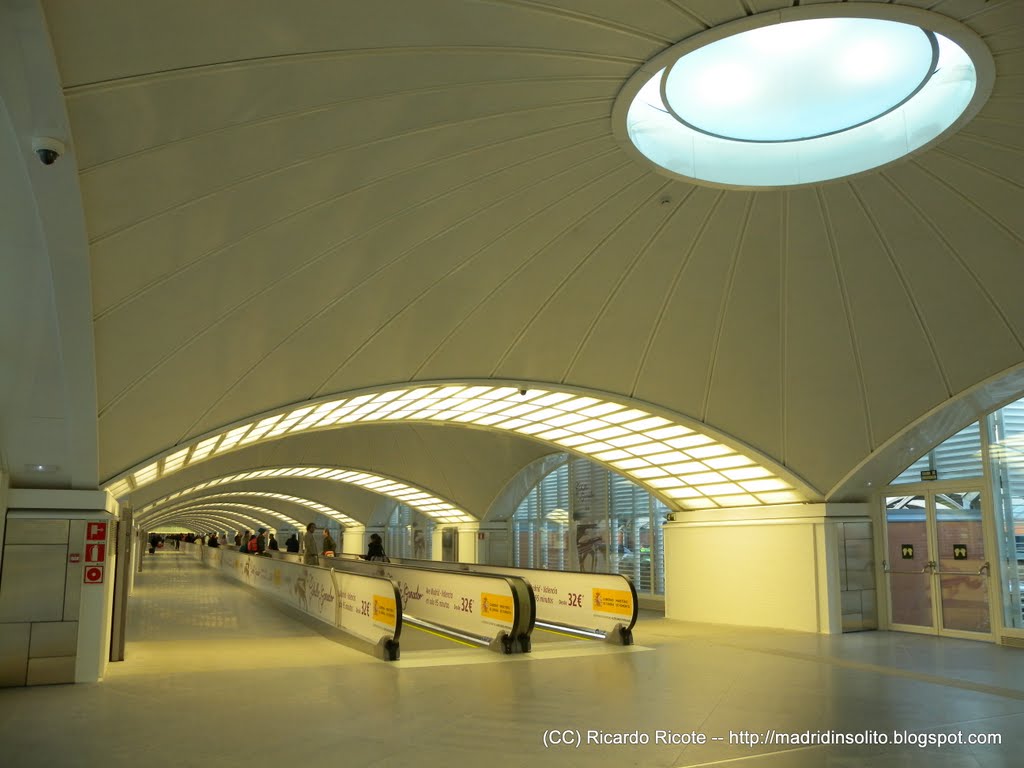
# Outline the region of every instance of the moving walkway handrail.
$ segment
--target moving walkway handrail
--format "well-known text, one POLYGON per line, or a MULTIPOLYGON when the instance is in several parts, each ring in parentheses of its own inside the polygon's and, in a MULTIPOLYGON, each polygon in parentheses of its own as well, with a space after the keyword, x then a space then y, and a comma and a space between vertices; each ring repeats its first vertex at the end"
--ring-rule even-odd
POLYGON ((399 656, 399 640, 403 623, 402 601, 397 586, 391 579, 374 574, 339 573, 319 565, 306 565, 291 558, 275 558, 240 552, 232 547, 214 548, 192 544, 185 549, 209 566, 214 567, 294 608, 374 645, 375 655, 386 660, 397 660, 399 656))
POLYGON ((423 565, 412 565, 395 562, 367 561, 355 556, 320 557, 321 562, 335 569, 386 576, 399 583, 404 615, 463 632, 478 635, 497 629, 489 646, 504 653, 529 652, 537 605, 531 585, 527 580, 515 575, 479 573, 440 569, 423 565), (471 588, 467 579, 480 582, 471 588))
MULTIPOLYGON (((638 597, 632 580, 621 574, 601 573, 578 571, 561 571, 480 564, 419 560, 407 558, 390 558, 395 563, 456 573, 472 572, 515 576, 525 579, 532 586, 534 594, 554 601, 535 600, 536 621, 543 627, 552 628, 582 637, 597 637, 625 645, 632 645, 632 630, 638 618, 638 597), (605 597, 606 610, 594 608, 605 597)), ((357 558, 353 555, 343 555, 344 559, 357 558)))

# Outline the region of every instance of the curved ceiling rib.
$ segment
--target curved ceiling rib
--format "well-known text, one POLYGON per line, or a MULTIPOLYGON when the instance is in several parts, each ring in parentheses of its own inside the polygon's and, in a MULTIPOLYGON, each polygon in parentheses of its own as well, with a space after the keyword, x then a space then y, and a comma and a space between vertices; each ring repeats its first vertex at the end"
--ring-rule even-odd
MULTIPOLYGON (((455 523, 476 521, 475 517, 451 502, 422 488, 401 482, 393 478, 353 469, 322 466, 294 466, 266 468, 218 477, 158 499, 145 508, 148 509, 159 506, 182 496, 220 485, 258 479, 275 478, 302 478, 331 481, 353 485, 383 496, 389 497, 418 511, 440 523, 455 523)), ((346 526, 360 525, 357 520, 322 505, 323 509, 316 509, 333 517, 346 526)))
POLYGON ((252 522, 239 518, 227 513, 221 513, 216 510, 194 511, 188 514, 162 521, 150 527, 141 524, 140 530, 155 530, 162 525, 171 525, 178 524, 178 521, 201 521, 207 524, 213 524, 217 530, 235 530, 252 528, 252 522))
POLYGON ((154 510, 147 515, 139 515, 138 519, 144 524, 146 523, 141 521, 161 520, 187 510, 202 508, 216 508, 223 511, 245 510, 260 515, 269 515, 282 521, 290 527, 299 529, 304 525, 298 521, 284 514, 268 508, 250 504, 226 502, 202 502, 198 500, 194 503, 187 503, 160 510, 154 510))
MULTIPOLYGON (((229 451, 313 430, 336 429, 356 423, 404 421, 447 424, 486 429, 531 438, 591 459, 627 476, 675 508, 703 508, 802 502, 818 494, 789 473, 753 458, 750 450, 727 445, 723 436, 717 439, 697 425, 685 426, 680 418, 661 417, 651 406, 558 386, 479 384, 471 382, 447 382, 425 386, 378 389, 279 410, 198 440, 115 478, 104 487, 119 497, 149 483, 229 451)), ((366 483, 357 478, 350 481, 372 490, 387 486, 386 481, 366 483)), ((430 506, 419 508, 431 515, 430 506)))
MULTIPOLYGON (((242 528, 254 530, 260 527, 277 529, 270 521, 247 515, 241 512, 216 506, 205 507, 199 506, 190 508, 191 512, 215 513, 227 519, 243 523, 242 528)), ((152 520, 148 524, 165 524, 178 518, 176 513, 170 513, 166 515, 158 515, 152 520)), ((146 524, 141 524, 144 528, 146 524)))
MULTIPOLYGON (((331 507, 309 499, 281 493, 254 490, 252 491, 233 491, 211 494, 195 497, 172 507, 161 508, 163 504, 185 495, 185 491, 175 493, 142 507, 136 514, 140 517, 151 511, 155 512, 178 508, 188 504, 207 503, 224 499, 235 499, 251 497, 288 502, 335 519, 347 525, 357 524, 355 520, 341 512, 331 507)), ((288 518, 291 523, 299 523, 288 518)))

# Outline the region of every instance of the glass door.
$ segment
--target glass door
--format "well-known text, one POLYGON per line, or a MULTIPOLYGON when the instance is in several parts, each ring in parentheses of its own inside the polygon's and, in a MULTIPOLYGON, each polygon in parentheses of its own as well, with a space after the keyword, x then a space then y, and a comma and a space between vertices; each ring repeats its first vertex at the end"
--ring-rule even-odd
POLYGON ((982 492, 976 489, 925 490, 918 493, 908 489, 907 493, 886 496, 886 553, 885 568, 889 585, 891 626, 895 629, 964 637, 991 637, 989 566, 984 540, 982 518, 982 492))
POLYGON ((920 495, 886 496, 886 557, 884 562, 889 584, 890 621, 894 629, 935 632, 936 626, 932 592, 931 554, 926 496, 920 495))

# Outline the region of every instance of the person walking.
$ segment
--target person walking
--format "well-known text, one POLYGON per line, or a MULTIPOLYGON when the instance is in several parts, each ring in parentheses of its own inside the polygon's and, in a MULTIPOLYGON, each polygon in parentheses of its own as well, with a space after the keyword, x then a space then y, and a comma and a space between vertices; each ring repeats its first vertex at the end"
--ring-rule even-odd
POLYGON ((322 553, 325 556, 334 556, 336 549, 336 544, 326 526, 323 530, 322 553))
POLYGON ((303 546, 304 552, 303 559, 303 563, 309 565, 319 565, 318 550, 318 543, 314 534, 316 528, 315 524, 311 522, 306 526, 306 532, 303 537, 303 546))

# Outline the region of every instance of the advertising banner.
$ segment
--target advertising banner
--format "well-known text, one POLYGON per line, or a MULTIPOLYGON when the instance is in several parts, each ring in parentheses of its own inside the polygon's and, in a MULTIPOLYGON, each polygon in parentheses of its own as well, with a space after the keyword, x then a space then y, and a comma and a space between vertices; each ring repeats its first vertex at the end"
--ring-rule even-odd
POLYGON ((358 559, 325 559, 325 562, 336 568, 363 573, 386 576, 396 584, 401 598, 403 615, 429 622, 484 638, 494 638, 501 632, 512 635, 516 622, 516 598, 508 581, 504 578, 443 571, 426 570, 389 563, 368 562, 358 559))
MULTIPOLYGON (((535 595, 537 621, 607 633, 620 626, 630 630, 635 622, 637 607, 634 591, 627 577, 615 574, 588 573, 517 568, 500 566, 423 561, 417 561, 415 565, 459 572, 468 569, 480 573, 512 576, 524 579, 531 584, 535 595)), ((414 565, 406 560, 403 564, 414 565)))
POLYGON ((309 566, 279 558, 271 558, 241 553, 228 549, 206 548, 206 562, 241 582, 267 593, 303 612, 377 645, 382 638, 394 639, 400 630, 401 614, 395 595, 395 586, 384 577, 334 572, 321 567, 309 566))
POLYGON ((338 626, 354 635, 375 643, 382 637, 395 637, 398 618, 398 609, 393 585, 380 579, 354 574, 335 571, 331 573, 339 599, 338 626))

